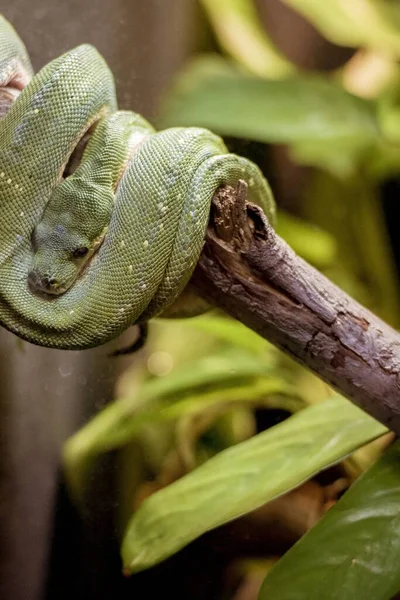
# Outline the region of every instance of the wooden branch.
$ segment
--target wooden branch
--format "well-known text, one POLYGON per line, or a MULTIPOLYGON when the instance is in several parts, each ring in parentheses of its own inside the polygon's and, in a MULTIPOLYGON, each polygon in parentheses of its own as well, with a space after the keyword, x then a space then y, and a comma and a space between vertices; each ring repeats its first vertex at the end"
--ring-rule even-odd
POLYGON ((210 221, 202 254, 191 280, 193 287, 205 300, 229 313, 294 358, 374 417, 399 434, 400 430, 400 335, 377 317, 359 304, 302 259, 276 234, 259 207, 246 203, 246 183, 239 182, 238 188, 223 187, 214 195, 210 221))

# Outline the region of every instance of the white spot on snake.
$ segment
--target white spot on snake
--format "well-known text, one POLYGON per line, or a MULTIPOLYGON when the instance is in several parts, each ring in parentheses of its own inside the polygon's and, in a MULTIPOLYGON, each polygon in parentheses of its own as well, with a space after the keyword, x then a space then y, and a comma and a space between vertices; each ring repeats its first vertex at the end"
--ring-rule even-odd
POLYGON ((9 178, 7 180, 7 184, 11 184, 12 180, 13 179, 9 178))
POLYGON ((35 108, 33 112, 36 114, 40 113, 39 112, 39 109, 37 108, 35 108))
POLYGON ((124 248, 125 246, 125 242, 123 239, 120 243, 120 248, 124 248))
POLYGON ((144 283, 143 282, 140 286, 140 289, 145 290, 147 287, 148 286, 144 283))
POLYGON ((17 184, 15 184, 15 189, 19 190, 17 189, 19 189, 19 185, 17 184))
POLYGON ((143 242, 143 246, 146 248, 147 248, 149 244, 148 240, 146 240, 143 242))
POLYGON ((164 206, 161 210, 161 212, 166 213, 168 209, 168 207, 164 206))
POLYGON ((122 306, 122 308, 118 309, 118 312, 123 313, 125 312, 125 310, 122 306))
POLYGON ((4 172, 1 172, 0 175, 1 178, 4 178, 5 174, 4 172))
POLYGON ((133 271, 133 265, 129 265, 128 270, 129 273, 132 273, 133 271))
POLYGON ((25 213, 22 211, 20 213, 21 218, 22 217, 23 217, 25 213))
POLYGON ((182 194, 180 193, 178 194, 177 195, 177 199, 180 199, 182 196, 182 194))
POLYGON ((72 308, 69 312, 70 315, 73 315, 74 314, 74 310, 72 308))
POLYGON ((162 223, 160 223, 159 228, 161 230, 165 229, 164 228, 164 224, 162 223))

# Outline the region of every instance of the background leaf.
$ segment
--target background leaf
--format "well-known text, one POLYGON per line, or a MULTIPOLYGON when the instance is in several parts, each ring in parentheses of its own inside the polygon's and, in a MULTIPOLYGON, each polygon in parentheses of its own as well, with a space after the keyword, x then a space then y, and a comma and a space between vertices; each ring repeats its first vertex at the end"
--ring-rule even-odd
POLYGON ((212 25, 219 42, 224 49, 250 72, 262 76, 273 78, 282 77, 294 72, 296 68, 274 45, 261 25, 254 4, 253 0, 217 0, 201 0, 202 5, 212 25))
POLYGON ((315 75, 296 76, 277 81, 270 81, 244 74, 222 59, 209 57, 195 60, 181 78, 166 100, 160 121, 163 127, 176 126, 202 126, 221 134, 265 142, 291 145, 297 156, 304 164, 321 166, 348 175, 356 161, 374 146, 379 139, 378 126, 372 103, 348 93, 334 81, 315 75))
POLYGON ((400 56, 400 13, 398 7, 395 7, 393 2, 388 2, 384 0, 331 0, 327 2, 315 0, 282 0, 287 4, 303 15, 309 21, 328 39, 334 43, 341 45, 355 47, 359 46, 379 49, 386 52, 400 56))

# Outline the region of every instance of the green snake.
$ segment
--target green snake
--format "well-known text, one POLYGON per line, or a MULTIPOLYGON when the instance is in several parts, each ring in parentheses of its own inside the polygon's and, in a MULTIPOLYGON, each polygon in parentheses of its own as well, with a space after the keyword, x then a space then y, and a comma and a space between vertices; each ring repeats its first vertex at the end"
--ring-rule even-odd
POLYGON ((246 159, 229 153, 221 139, 207 130, 198 128, 173 128, 158 132, 142 117, 132 112, 118 111, 113 77, 102 57, 90 45, 82 45, 51 62, 34 77, 25 47, 9 23, 0 16, 0 93, 7 94, 14 100, 0 122, 0 321, 4 327, 30 342, 49 347, 78 350, 100 345, 116 337, 131 325, 143 323, 163 313, 182 293, 193 271, 202 249, 212 197, 221 184, 235 185, 240 178, 247 181, 250 200, 261 206, 271 220, 274 215, 274 204, 269 186, 257 166, 246 159), (72 166, 74 151, 87 139, 79 164, 72 166))

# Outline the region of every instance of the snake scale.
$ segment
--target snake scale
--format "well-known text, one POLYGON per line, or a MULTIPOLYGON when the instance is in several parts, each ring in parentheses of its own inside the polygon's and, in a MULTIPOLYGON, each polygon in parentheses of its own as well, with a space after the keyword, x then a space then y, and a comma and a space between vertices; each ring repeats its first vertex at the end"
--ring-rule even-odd
POLYGON ((235 185, 240 178, 246 181, 250 200, 260 205, 271 220, 274 215, 274 204, 269 187, 258 167, 246 159, 229 153, 221 139, 209 131, 198 128, 173 128, 158 132, 141 116, 132 112, 118 110, 113 77, 104 60, 92 46, 82 45, 55 59, 34 75, 24 46, 10 24, 0 15, 0 92, 14 99, 0 123, 0 323, 25 340, 48 347, 78 350, 100 345, 116 337, 127 328, 162 314, 179 296, 190 278, 201 251, 213 195, 222 184, 235 185), (85 136, 88 140, 78 165, 70 169, 71 158, 85 136))

